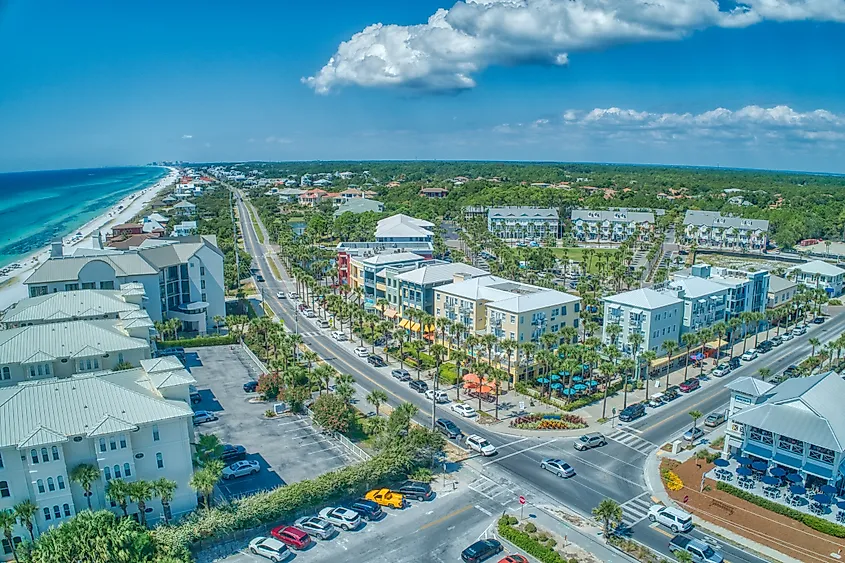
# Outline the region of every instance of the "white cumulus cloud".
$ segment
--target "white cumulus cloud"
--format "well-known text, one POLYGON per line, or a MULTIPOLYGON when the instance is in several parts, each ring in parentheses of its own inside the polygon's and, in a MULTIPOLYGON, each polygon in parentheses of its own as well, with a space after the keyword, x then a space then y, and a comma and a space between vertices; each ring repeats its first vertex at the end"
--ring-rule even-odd
POLYGON ((739 0, 731 10, 721 10, 716 0, 461 0, 448 9, 440 9, 423 24, 405 26, 374 23, 341 44, 319 73, 301 80, 319 93, 324 94, 344 85, 371 87, 405 87, 428 91, 456 91, 475 87, 474 75, 489 66, 524 64, 570 65, 570 53, 627 43, 679 40, 697 30, 713 27, 743 28, 765 20, 784 22, 807 20, 845 22, 845 0, 739 0))
POLYGON ((183 136, 182 134, 182 139, 192 139, 193 137, 193 135, 188 134, 184 134, 183 136))

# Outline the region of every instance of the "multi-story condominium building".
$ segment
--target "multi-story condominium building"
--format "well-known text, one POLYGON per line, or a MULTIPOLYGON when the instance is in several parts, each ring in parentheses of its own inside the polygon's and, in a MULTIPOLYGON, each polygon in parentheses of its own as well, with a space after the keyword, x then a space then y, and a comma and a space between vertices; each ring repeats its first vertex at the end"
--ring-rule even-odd
POLYGON ((683 301, 683 317, 681 323, 681 334, 692 332, 708 327, 725 319, 728 289, 721 285, 707 279, 695 277, 679 278, 654 287, 655 290, 673 294, 683 301))
POLYGON ((474 334, 492 334, 501 339, 511 339, 518 342, 538 341, 544 333, 558 331, 565 326, 578 328, 581 301, 578 297, 562 292, 513 281, 491 275, 482 275, 468 279, 463 273, 454 273, 454 282, 434 288, 434 316, 447 318, 454 322, 460 322, 468 327, 468 332, 474 334))
POLYGON ((435 226, 431 222, 401 214, 397 214, 381 220, 377 223, 377 227, 375 233, 376 242, 385 243, 432 242, 434 233, 430 229, 435 226))
POLYGON ((663 352, 662 343, 667 340, 678 343, 684 316, 684 301, 673 292, 659 291, 648 288, 643 288, 622 293, 604 298, 603 333, 604 344, 612 344, 608 326, 615 324, 622 328, 616 340, 617 347, 624 353, 632 356, 636 353, 651 350, 659 354, 663 352), (635 333, 643 334, 643 342, 637 351, 633 349, 629 338, 635 333))
POLYGON ((673 274, 673 279, 696 278, 705 279, 727 288, 727 303, 724 318, 727 320, 744 312, 762 312, 766 309, 771 274, 766 271, 750 271, 732 268, 712 267, 707 264, 696 264, 690 269, 677 272, 673 274))
POLYGON ((845 270, 822 260, 815 260, 793 267, 788 270, 787 276, 794 281, 814 289, 822 289, 828 293, 831 297, 837 297, 842 294, 843 286, 843 280, 845 277, 845 270))
POLYGON ((808 485, 818 486, 826 484, 838 486, 843 478, 843 461, 845 457, 845 412, 841 407, 841 398, 845 393, 845 382, 835 371, 808 377, 788 379, 776 386, 751 377, 742 377, 725 386, 732 391, 723 454, 742 455, 757 461, 764 461, 771 467, 780 467, 789 473, 798 473, 808 485))
POLYGON ((769 224, 768 220, 751 219, 729 216, 723 216, 720 212, 688 210, 685 215, 682 236, 684 244, 696 244, 701 247, 730 249, 740 251, 765 251, 768 241, 768 234, 769 224))
POLYGON ((772 309, 781 307, 791 302, 797 292, 798 284, 785 278, 779 276, 771 275, 770 278, 768 292, 767 307, 772 309))
POLYGON ((353 259, 359 261, 383 253, 410 252, 418 255, 428 260, 433 257, 433 246, 431 242, 413 242, 397 243, 375 242, 340 242, 337 247, 337 258, 336 265, 338 272, 338 277, 341 284, 351 284, 350 277, 350 265, 353 259))
POLYGON ((586 242, 622 242, 631 238, 642 241, 650 240, 654 232, 655 226, 655 217, 653 212, 647 211, 630 211, 624 208, 612 210, 594 210, 576 209, 571 212, 572 229, 576 240, 586 242))
POLYGON ((146 297, 143 284, 122 284, 118 290, 101 290, 91 289, 52 293, 42 296, 23 299, 6 310, 0 320, 3 328, 79 320, 126 319, 136 316, 151 320, 143 307, 146 297))
POLYGON ((500 239, 511 241, 541 241, 548 238, 559 238, 559 218, 558 211, 552 208, 518 207, 494 207, 487 211, 488 230, 500 239))
POLYGON ((38 267, 24 282, 28 287, 29 297, 36 297, 64 291, 91 289, 111 290, 130 283, 142 285, 148 300, 145 305, 150 317, 156 322, 170 317, 180 319, 183 324, 182 331, 204 334, 214 325, 214 316, 225 316, 225 289, 223 273, 223 253, 217 248, 214 236, 193 236, 174 239, 146 239, 137 249, 123 250, 95 248, 91 249, 76 249, 73 255, 64 256, 60 242, 53 245, 51 257, 38 267))
POLYGON ((488 272, 467 264, 457 262, 453 263, 432 260, 401 268, 393 266, 389 267, 384 270, 387 289, 387 299, 395 314, 402 316, 407 309, 418 309, 434 315, 434 289, 453 282, 455 274, 461 274, 464 279, 490 274, 488 272))
POLYGON ((427 259, 422 256, 411 252, 386 252, 363 258, 351 258, 349 265, 349 284, 352 289, 359 287, 363 289, 364 295, 372 300, 384 298, 387 290, 385 275, 376 276, 388 266, 398 267, 419 265, 427 259))
MULTIPOLYGON (((35 534, 40 534, 72 517, 90 504, 94 510, 105 509, 120 514, 122 509, 105 498, 106 485, 112 479, 152 481, 164 477, 177 484, 169 509, 171 517, 195 509, 198 497, 188 483, 193 472, 191 450, 193 439, 192 411, 188 403, 189 385, 195 381, 178 361, 171 359, 145 360, 143 368, 46 380, 0 389, 0 490, 0 510, 7 510, 28 498, 39 507, 33 523, 35 534), (79 485, 69 479, 73 469, 82 464, 91 464, 100 471, 100 478, 93 483, 90 500, 79 485)), ((161 503, 147 502, 147 522, 154 523, 163 517, 161 503)), ((12 543, 29 536, 26 528, 17 524, 12 531, 12 543)), ((0 559, 11 559, 11 547, 4 537, 0 559)), ((130 514, 138 514, 137 504, 131 503, 128 508, 130 514)))

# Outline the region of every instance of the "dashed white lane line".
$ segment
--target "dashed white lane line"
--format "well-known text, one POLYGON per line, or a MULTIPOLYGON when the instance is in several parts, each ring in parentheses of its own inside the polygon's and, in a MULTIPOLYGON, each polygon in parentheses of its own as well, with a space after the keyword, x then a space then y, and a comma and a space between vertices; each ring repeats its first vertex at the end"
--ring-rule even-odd
POLYGON ((535 445, 509 454, 495 459, 482 465, 485 467, 494 464, 509 458, 537 448, 549 445, 557 441, 557 439, 552 439, 552 440, 535 445))

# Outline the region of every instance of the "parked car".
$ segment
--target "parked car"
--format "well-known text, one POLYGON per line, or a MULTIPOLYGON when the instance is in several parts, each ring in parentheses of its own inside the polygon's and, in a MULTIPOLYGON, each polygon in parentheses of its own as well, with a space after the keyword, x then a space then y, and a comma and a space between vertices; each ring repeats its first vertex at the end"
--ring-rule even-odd
POLYGON ((322 329, 326 329, 331 328, 331 323, 327 320, 323 319, 319 319, 321 320, 316 321, 318 328, 322 329))
POLYGON ((654 393, 649 400, 647 406, 653 408, 657 408, 666 404, 663 393, 654 393))
POLYGON ((348 508, 355 511, 363 518, 369 521, 373 521, 381 519, 384 515, 384 513, 378 503, 371 500, 363 499, 358 499, 349 504, 348 508))
POLYGON ((395 491, 407 498, 413 498, 420 502, 430 500, 434 494, 429 484, 422 482, 410 480, 407 480, 400 485, 395 491))
POLYGON ((381 356, 377 355, 369 355, 367 358, 367 362, 371 365, 378 368, 387 366, 387 364, 381 356))
POLYGON ((285 544, 275 538, 271 537, 258 536, 249 542, 249 551, 254 555, 258 555, 270 560, 274 563, 280 563, 289 558, 292 554, 285 544))
POLYGON ((743 353, 741 357, 742 361, 751 361, 757 358, 757 350, 752 348, 743 353))
POLYGON ((704 431, 699 427, 693 427, 686 431, 683 435, 683 439, 686 441, 692 442, 696 440, 704 435, 704 431))
POLYGON ((202 402, 202 397, 198 391, 194 388, 192 389, 191 389, 189 393, 190 399, 190 403, 193 404, 197 404, 202 402))
POLYGON ((718 426, 725 422, 726 418, 725 413, 719 412, 721 413, 712 413, 706 417, 704 424, 708 427, 713 428, 718 426))
POLYGON ((543 469, 555 474, 559 477, 563 477, 567 478, 575 475, 575 470, 569 464, 562 460, 554 458, 556 459, 544 459, 540 464, 541 469, 543 469))
POLYGON ((821 316, 817 316, 812 320, 813 324, 821 324, 825 322, 825 317, 821 316))
POLYGON ((791 332, 784 332, 780 337, 783 342, 786 342, 791 340, 795 337, 794 336, 791 332))
POLYGON ((442 390, 426 390, 425 393, 425 398, 429 400, 434 400, 438 403, 448 403, 449 399, 447 393, 442 390))
POLYGON ((798 366, 794 365, 789 365, 784 371, 784 376, 789 377, 793 377, 797 374, 799 370, 798 366))
POLYGON ((681 552, 685 552, 691 556, 691 560, 695 563, 723 563, 724 559, 722 555, 714 550, 711 546, 701 541, 682 535, 677 535, 669 542, 669 549, 677 558, 677 553, 681 552))
POLYGON ((783 343, 783 339, 782 337, 778 335, 771 338, 771 342, 774 347, 778 347, 779 346, 783 343))
POLYGON ((670 402, 678 398, 680 395, 678 386, 671 386, 663 392, 663 398, 664 402, 670 402))
POLYGON ((519 554, 514 554, 506 556, 497 563, 529 563, 527 558, 519 554))
POLYGON ((307 318, 316 318, 316 313, 312 310, 313 309, 307 308, 303 311, 303 315, 307 318))
POLYGON ((468 448, 484 456, 489 456, 497 454, 497 449, 484 438, 478 435, 474 434, 467 437, 465 442, 468 448))
POLYGON ((475 542, 461 552, 461 559, 466 563, 478 563, 502 552, 503 548, 502 544, 498 541, 494 539, 484 539, 475 542))
POLYGON ((730 366, 732 370, 734 370, 740 367, 741 363, 740 358, 735 356, 729 360, 729 366, 730 366))
POLYGON ((450 439, 459 437, 462 433, 459 427, 450 420, 441 418, 435 421, 435 428, 450 439))
POLYGON ((692 378, 688 380, 679 384, 679 390, 684 393, 689 393, 700 388, 701 384, 699 379, 695 378, 692 378))
POLYGON ((295 522, 295 526, 306 532, 311 536, 322 540, 326 540, 334 535, 335 529, 332 523, 323 518, 315 516, 305 517, 299 519, 295 522))
POLYGON ((714 377, 722 377, 730 373, 731 369, 730 365, 726 363, 719 363, 716 367, 711 373, 714 377))
POLYGON ((419 380, 413 380, 409 382, 409 387, 419 393, 423 393, 428 390, 428 385, 425 381, 419 380))
POLYGON ((574 447, 576 450, 583 451, 589 449, 606 445, 606 440, 602 434, 598 433, 591 433, 580 436, 574 443, 574 447))
POLYGON ((227 464, 246 459, 246 449, 241 445, 224 444, 222 447, 222 452, 220 455, 220 460, 227 464))
POLYGON ((298 294, 295 292, 289 292, 288 295, 289 298, 293 300, 298 299, 298 294))
POLYGON ((386 488, 376 489, 370 491, 365 494, 365 499, 376 503, 380 505, 398 509, 404 508, 405 504, 404 497, 399 493, 393 492, 386 488))
POLYGON ((218 417, 214 414, 210 412, 204 410, 194 411, 193 418, 193 424, 197 425, 218 420, 218 417))
POLYGON ((465 418, 469 418, 477 416, 475 409, 469 405, 465 403, 454 403, 450 405, 450 410, 461 416, 465 418))
POLYGON ((756 350, 760 353, 767 353, 772 350, 774 346, 772 342, 768 340, 761 342, 757 345, 756 350))
POLYGON ((308 534, 303 530, 294 526, 282 525, 271 530, 271 535, 289 547, 299 550, 305 549, 310 545, 312 540, 308 534))
POLYGON ((360 516, 356 511, 343 507, 326 507, 319 512, 319 516, 338 528, 347 531, 358 529, 363 524, 360 516))
POLYGON ((659 504, 656 504, 651 506, 648 512, 648 518, 653 523, 658 523, 668 528, 674 533, 687 532, 691 530, 693 526, 692 521, 692 515, 680 509, 659 504))
POLYGON ((258 391, 257 390, 258 382, 255 380, 251 380, 243 384, 243 391, 249 393, 258 391))
POLYGON ((401 381, 411 381, 411 374, 407 370, 403 369, 393 369, 391 372, 391 376, 401 381))
POLYGON ((332 331, 331 336, 334 340, 339 341, 347 341, 348 339, 346 333, 342 331, 332 331))
POLYGON ((257 474, 260 470, 260 464, 254 460, 242 460, 231 464, 223 469, 222 474, 222 479, 227 480, 257 474))
POLYGON ((623 422, 629 422, 641 417, 646 414, 646 410, 645 405, 640 403, 638 404, 630 405, 624 409, 619 413, 619 420, 623 422))
POLYGON ((369 349, 365 347, 361 346, 362 347, 356 347, 354 351, 355 355, 362 358, 367 357, 370 355, 369 349))
POLYGON ((282 291, 278 291, 276 295, 277 298, 280 299, 286 299, 286 294, 282 291))
POLYGON ((800 336, 806 334, 807 328, 805 325, 799 325, 794 328, 792 332, 793 336, 800 336))

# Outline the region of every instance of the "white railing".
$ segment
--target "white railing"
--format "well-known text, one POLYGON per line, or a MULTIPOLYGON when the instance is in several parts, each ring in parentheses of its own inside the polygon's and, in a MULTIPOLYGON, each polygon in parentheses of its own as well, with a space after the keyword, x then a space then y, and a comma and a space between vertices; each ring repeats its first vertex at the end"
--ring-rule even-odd
POLYGON ((269 370, 265 364, 250 350, 246 344, 241 343, 242 348, 246 354, 255 364, 261 370, 262 374, 269 373, 269 370))
POLYGON ((305 411, 314 427, 321 430, 321 432, 335 439, 351 453, 356 457, 362 461, 367 461, 373 458, 372 456, 361 448, 352 442, 345 436, 339 433, 321 427, 314 418, 313 412, 307 407, 305 407, 305 411))

